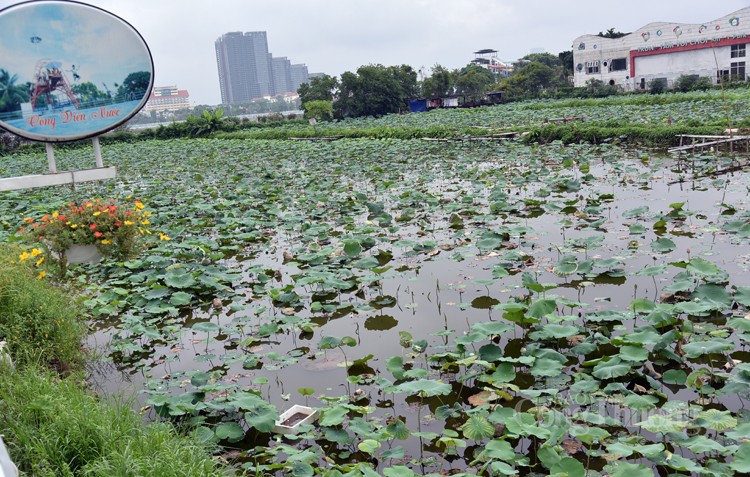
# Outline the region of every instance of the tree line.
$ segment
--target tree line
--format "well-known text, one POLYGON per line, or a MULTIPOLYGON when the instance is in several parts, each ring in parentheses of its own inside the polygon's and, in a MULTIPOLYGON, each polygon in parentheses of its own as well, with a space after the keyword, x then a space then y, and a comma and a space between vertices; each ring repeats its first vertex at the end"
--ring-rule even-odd
POLYGON ((458 97, 461 102, 477 104, 482 102, 488 92, 501 92, 505 99, 515 100, 537 97, 571 86, 568 77, 573 73, 573 56, 570 50, 556 56, 548 53, 540 53, 527 55, 515 64, 513 73, 509 76, 499 75, 473 62, 459 69, 449 69, 437 64, 432 67, 429 74, 423 78, 410 66, 363 65, 354 72, 346 71, 339 78, 327 75, 313 78, 297 90, 303 106, 310 116, 320 119, 366 116, 379 116, 406 110, 409 98, 435 98, 458 97))

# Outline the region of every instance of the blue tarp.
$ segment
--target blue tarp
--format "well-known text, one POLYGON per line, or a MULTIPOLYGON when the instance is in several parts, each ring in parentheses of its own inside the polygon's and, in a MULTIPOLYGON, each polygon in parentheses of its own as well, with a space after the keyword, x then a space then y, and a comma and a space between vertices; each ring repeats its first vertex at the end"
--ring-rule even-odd
POLYGON ((409 107, 411 112, 427 112, 427 101, 423 99, 413 99, 409 101, 409 107))

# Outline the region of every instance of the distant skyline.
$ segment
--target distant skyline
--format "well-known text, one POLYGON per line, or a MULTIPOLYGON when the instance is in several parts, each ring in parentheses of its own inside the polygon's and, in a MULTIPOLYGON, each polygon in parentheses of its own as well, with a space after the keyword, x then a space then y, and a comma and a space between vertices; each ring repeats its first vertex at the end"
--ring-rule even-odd
MULTIPOLYGON (((594 34, 611 28, 628 33, 650 23, 659 21, 692 24, 713 20, 750 5, 747 0, 724 0, 717 2, 682 0, 607 2, 588 0, 279 0, 272 2, 256 2, 244 0, 92 0, 86 3, 103 8, 121 17, 136 28, 148 43, 154 59, 156 85, 174 85, 188 90, 193 104, 219 105, 221 101, 214 42, 222 34, 233 31, 267 31, 270 52, 275 56, 285 56, 307 65, 309 72, 339 75, 345 71, 354 71, 361 65, 375 63, 386 65, 407 64, 428 74, 430 67, 438 63, 448 68, 462 68, 474 58, 473 51, 485 48, 496 49, 501 60, 512 61, 540 49, 553 54, 572 49, 572 40, 583 34, 594 34)), ((19 2, 0 0, 0 9, 19 2)), ((0 58, 8 53, 0 50, 0 58)))

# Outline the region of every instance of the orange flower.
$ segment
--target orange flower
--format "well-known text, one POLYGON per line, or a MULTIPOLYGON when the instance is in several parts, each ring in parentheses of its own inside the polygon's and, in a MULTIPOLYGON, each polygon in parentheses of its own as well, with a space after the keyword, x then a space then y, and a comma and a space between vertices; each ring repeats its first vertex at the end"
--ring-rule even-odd
POLYGON ((91 223, 89 227, 90 229, 91 230, 95 230, 97 228, 97 224, 96 223, 92 223, 92 225, 91 223))
POLYGON ((97 231, 95 233, 94 231, 94 236, 97 237, 97 238, 102 236, 103 234, 101 232, 97 231))

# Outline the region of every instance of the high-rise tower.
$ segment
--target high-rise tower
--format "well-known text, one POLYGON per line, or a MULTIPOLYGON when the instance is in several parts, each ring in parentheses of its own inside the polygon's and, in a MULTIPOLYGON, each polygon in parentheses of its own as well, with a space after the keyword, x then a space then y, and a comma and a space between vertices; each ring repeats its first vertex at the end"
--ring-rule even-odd
POLYGON ((268 48, 266 32, 234 32, 226 33, 216 40, 215 45, 222 103, 227 104, 247 102, 260 97, 272 95, 274 91, 272 61, 268 48))

